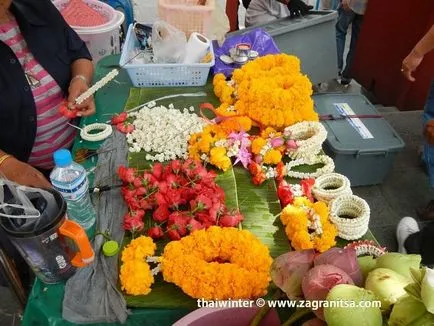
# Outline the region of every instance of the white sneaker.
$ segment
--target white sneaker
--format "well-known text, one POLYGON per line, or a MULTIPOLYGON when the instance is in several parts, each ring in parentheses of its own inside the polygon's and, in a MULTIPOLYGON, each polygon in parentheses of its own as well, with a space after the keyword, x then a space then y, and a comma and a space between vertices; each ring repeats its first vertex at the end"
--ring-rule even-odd
POLYGON ((397 227, 396 234, 398 245, 398 250, 400 253, 407 254, 407 252, 404 246, 404 243, 408 237, 410 235, 420 231, 417 221, 414 218, 410 217, 405 217, 403 218, 402 218, 397 227))

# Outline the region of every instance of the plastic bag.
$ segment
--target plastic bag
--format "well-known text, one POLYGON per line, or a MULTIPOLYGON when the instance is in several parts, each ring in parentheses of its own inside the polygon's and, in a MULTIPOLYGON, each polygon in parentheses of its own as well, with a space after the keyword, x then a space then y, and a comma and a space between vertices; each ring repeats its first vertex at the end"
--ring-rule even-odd
POLYGON ((164 21, 158 21, 154 23, 152 31, 152 43, 154 54, 154 63, 178 63, 183 62, 184 58, 187 41, 185 33, 176 28, 169 24, 164 21))
POLYGON ((229 55, 230 49, 241 43, 246 43, 251 45, 251 49, 258 52, 260 57, 269 54, 276 54, 280 53, 279 49, 270 35, 261 29, 257 28, 245 34, 237 35, 232 36, 226 39, 222 46, 219 46, 215 40, 213 44, 214 48, 215 58, 214 74, 221 73, 225 74, 226 77, 230 77, 234 69, 238 68, 238 66, 234 64, 225 64, 220 58, 221 55, 229 55))
POLYGON ((215 3, 215 9, 213 12, 212 17, 212 21, 211 38, 209 39, 217 40, 218 44, 221 45, 224 43, 225 37, 228 32, 229 32, 230 28, 229 18, 228 17, 223 9, 219 3, 215 3))
POLYGON ((30 187, 19 185, 6 179, 0 179, 0 218, 8 220, 7 227, 13 231, 29 231, 36 230, 39 225, 44 225, 58 212, 59 208, 58 204, 53 194, 43 189, 30 187))

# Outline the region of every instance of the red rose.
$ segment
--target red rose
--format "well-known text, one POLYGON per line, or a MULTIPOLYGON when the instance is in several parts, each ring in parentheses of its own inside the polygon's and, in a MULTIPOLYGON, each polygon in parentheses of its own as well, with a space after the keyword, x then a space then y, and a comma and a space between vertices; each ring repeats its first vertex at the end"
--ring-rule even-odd
POLYGON ((135 130, 135 129, 134 125, 126 122, 124 122, 116 125, 116 129, 125 134, 130 133, 135 130))
POLYGON ((139 206, 144 210, 151 210, 153 207, 151 203, 146 199, 141 199, 139 202, 139 206))
POLYGON ((219 225, 223 227, 235 227, 243 220, 243 216, 238 212, 237 213, 229 214, 227 214, 221 217, 219 221, 219 225))
POLYGON ((165 194, 167 192, 168 188, 168 183, 165 181, 159 181, 158 184, 158 191, 163 194, 165 194))
POLYGON ((312 193, 312 189, 315 183, 315 180, 313 179, 305 179, 301 181, 300 184, 302 188, 303 192, 308 199, 313 202, 314 200, 312 193))
POLYGON ((162 222, 168 219, 170 212, 167 205, 160 205, 153 213, 153 219, 158 222, 162 222))
POLYGON ((277 194, 280 201, 282 207, 285 207, 293 202, 294 198, 291 187, 285 180, 281 180, 278 184, 277 190, 277 194))
POLYGON ((188 223, 187 226, 187 230, 191 233, 196 230, 199 230, 204 228, 204 225, 198 221, 192 218, 188 223))
POLYGON ((167 200, 165 196, 159 192, 158 191, 155 195, 156 204, 159 206, 167 206, 169 205, 167 200))
POLYGON ((120 178, 123 182, 131 183, 134 182, 135 178, 135 169, 131 168, 127 168, 124 166, 120 166, 118 169, 118 174, 120 178))
POLYGON ((138 188, 143 186, 143 182, 141 178, 137 177, 136 176, 133 182, 134 187, 138 188))
POLYGON ((127 112, 123 112, 119 114, 116 114, 112 117, 111 121, 112 125, 116 125, 122 123, 126 121, 128 116, 127 112))
POLYGON ((139 231, 143 230, 144 226, 144 224, 142 220, 132 218, 132 219, 125 220, 123 225, 125 230, 127 230, 133 232, 139 231))
POLYGON ((151 173, 145 172, 143 175, 143 184, 146 185, 150 185, 148 184, 154 185, 157 181, 157 179, 151 173))
POLYGON ((161 227, 159 226, 155 226, 151 228, 150 228, 147 233, 148 236, 154 239, 158 239, 164 236, 164 233, 161 227))
POLYGON ((154 177, 158 180, 162 180, 161 179, 163 172, 163 165, 161 163, 158 163, 154 164, 151 172, 154 177))
POLYGON ((167 233, 169 237, 172 241, 180 240, 181 238, 181 237, 177 230, 173 229, 170 229, 167 233))
POLYGON ((147 189, 144 187, 140 187, 136 189, 136 195, 138 196, 142 196, 146 194, 147 193, 147 189))
POLYGON ((178 174, 180 172, 182 165, 180 161, 178 160, 174 160, 172 161, 171 161, 169 165, 175 174, 178 174))
POLYGON ((265 174, 262 173, 254 176, 253 176, 252 180, 255 185, 261 185, 266 179, 266 178, 265 174))

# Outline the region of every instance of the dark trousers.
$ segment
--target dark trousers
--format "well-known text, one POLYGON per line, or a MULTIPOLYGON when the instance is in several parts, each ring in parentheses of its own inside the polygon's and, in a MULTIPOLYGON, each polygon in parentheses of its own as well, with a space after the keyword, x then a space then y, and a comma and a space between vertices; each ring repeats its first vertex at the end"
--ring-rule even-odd
POLYGON ((425 227, 420 231, 409 236, 406 240, 404 244, 405 248, 409 254, 420 254, 422 257, 422 264, 427 265, 434 265, 434 222, 425 227))

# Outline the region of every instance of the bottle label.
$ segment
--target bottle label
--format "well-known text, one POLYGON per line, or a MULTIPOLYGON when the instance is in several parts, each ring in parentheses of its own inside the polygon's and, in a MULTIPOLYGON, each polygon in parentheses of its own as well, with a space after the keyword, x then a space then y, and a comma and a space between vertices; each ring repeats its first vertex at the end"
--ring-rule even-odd
POLYGON ((62 184, 61 188, 59 184, 55 185, 55 183, 53 186, 56 190, 60 192, 65 199, 73 201, 76 201, 80 199, 85 195, 88 190, 88 180, 87 178, 84 174, 83 176, 79 178, 72 183, 67 185, 68 184, 62 184))

